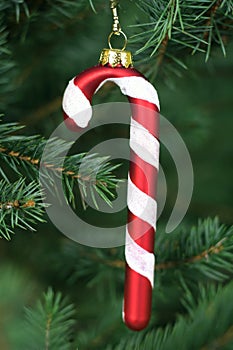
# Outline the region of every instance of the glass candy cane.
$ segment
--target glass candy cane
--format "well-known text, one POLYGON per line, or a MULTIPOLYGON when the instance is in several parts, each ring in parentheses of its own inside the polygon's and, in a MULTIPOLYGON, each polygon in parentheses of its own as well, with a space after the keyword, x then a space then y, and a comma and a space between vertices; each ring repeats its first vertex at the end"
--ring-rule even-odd
POLYGON ((154 249, 154 238, 155 234, 157 205, 156 198, 156 191, 159 162, 159 102, 156 90, 145 78, 142 74, 132 67, 131 53, 125 50, 127 40, 119 25, 116 9, 112 4, 114 19, 113 30, 109 36, 109 48, 102 51, 99 64, 82 72, 70 81, 65 91, 63 99, 63 106, 65 121, 68 127, 77 131, 81 128, 87 127, 92 115, 91 101, 93 96, 103 84, 110 81, 118 85, 123 95, 127 96, 131 106, 132 113, 130 131, 130 165, 128 177, 127 201, 128 211, 128 219, 126 229, 125 251, 126 267, 125 285, 123 309, 123 319, 127 326, 134 330, 140 330, 146 327, 150 319, 155 258, 153 253, 154 249), (111 48, 111 35, 123 35, 125 42, 124 46, 121 50, 111 48))

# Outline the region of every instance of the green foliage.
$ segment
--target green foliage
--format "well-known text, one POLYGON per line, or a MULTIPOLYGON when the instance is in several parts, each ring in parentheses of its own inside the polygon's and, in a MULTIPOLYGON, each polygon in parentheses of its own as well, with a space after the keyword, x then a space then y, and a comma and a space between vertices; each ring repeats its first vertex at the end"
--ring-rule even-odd
POLYGON ((43 218, 44 210, 44 204, 42 200, 43 194, 39 185, 37 182, 33 181, 28 184, 25 183, 25 179, 21 178, 14 183, 10 183, 5 180, 0 180, 0 236, 10 240, 10 235, 14 233, 16 229, 20 228, 26 230, 35 231, 35 228, 31 225, 40 222, 46 222, 43 218))
POLYGON ((40 199, 42 193, 38 185, 40 165, 40 160, 42 156, 45 145, 49 148, 49 152, 46 158, 46 164, 41 165, 44 170, 41 179, 44 185, 56 193, 55 180, 59 175, 63 180, 65 193, 69 202, 75 206, 76 202, 74 191, 75 185, 79 188, 79 197, 86 208, 85 199, 90 192, 95 207, 97 207, 96 195, 101 197, 107 204, 111 205, 111 201, 114 197, 113 191, 116 187, 119 180, 116 179, 114 172, 118 165, 113 165, 108 162, 108 157, 100 157, 97 155, 78 154, 64 157, 63 168, 57 167, 64 152, 68 152, 71 144, 60 139, 53 139, 48 141, 44 138, 39 136, 27 136, 11 134, 20 130, 22 127, 14 123, 2 124, 0 126, 0 156, 1 164, 0 173, 4 180, 0 183, 1 189, 0 196, 1 214, 0 219, 1 225, 0 234, 4 237, 8 239, 15 228, 33 229, 29 222, 43 221, 41 217, 43 205, 40 199), (13 183, 9 183, 8 177, 12 175, 12 171, 20 179, 13 183), (28 207, 27 206, 28 200, 36 204, 28 207), (23 177, 32 182, 27 185, 23 179, 23 177), (82 163, 82 169, 78 170, 82 163))
POLYGON ((4 108, 5 103, 4 102, 7 94, 11 93, 14 88, 12 83, 13 82, 9 83, 12 78, 12 72, 15 65, 15 63, 12 58, 11 56, 11 52, 9 48, 8 39, 8 32, 5 24, 4 23, 3 16, 1 12, 4 9, 1 9, 1 4, 0 7, 0 86, 1 90, 0 103, 0 109, 4 108))
MULTIPOLYGON (((137 345, 139 349, 145 345, 145 349, 153 349, 156 343, 161 344, 170 337, 171 323, 179 324, 179 315, 183 315, 182 325, 186 325, 188 314, 196 310, 197 302, 207 300, 215 300, 215 285, 221 286, 229 283, 232 277, 233 243, 232 227, 220 224, 218 218, 199 221, 197 226, 190 228, 186 227, 170 234, 165 234, 162 228, 158 228, 155 250, 156 254, 155 279, 155 286, 153 292, 153 305, 152 318, 149 328, 135 337, 129 336, 122 323, 120 315, 124 284, 124 270, 125 266, 123 254, 123 248, 116 248, 108 250, 90 248, 65 241, 59 254, 53 254, 53 264, 55 268, 55 274, 59 273, 61 281, 66 281, 67 289, 75 290, 77 285, 85 284, 85 297, 79 307, 81 318, 88 320, 89 327, 80 330, 77 336, 77 344, 83 349, 104 349, 107 343, 112 344, 118 343, 119 334, 123 339, 118 348, 133 349, 137 345), (164 327, 170 323, 165 332, 164 327), (153 346, 149 343, 153 340, 153 346), (93 322, 93 318, 98 321, 93 322), (114 328, 114 337, 112 333, 114 328)), ((204 303, 200 307, 203 313, 208 306, 204 303)), ((211 315, 208 322, 214 322, 214 320, 211 315)))
MULTIPOLYGON (((174 232, 170 235, 163 232, 162 228, 158 230, 155 247, 156 259, 156 272, 155 277, 158 288, 166 284, 164 283, 173 279, 174 274, 188 283, 194 285, 199 281, 206 282, 226 282, 231 278, 233 271, 232 261, 233 257, 233 227, 228 227, 220 223, 218 218, 213 219, 209 218, 204 220, 199 220, 198 225, 191 229, 187 228, 174 232)), ((106 265, 117 277, 117 284, 123 277, 119 269, 124 269, 123 252, 122 248, 117 248, 113 250, 93 249, 75 245, 70 242, 67 242, 62 253, 62 259, 57 264, 61 270, 63 260, 67 261, 67 265, 63 267, 63 273, 72 285, 76 284, 84 275, 90 284, 95 283, 102 285, 100 276, 104 277, 107 272, 106 265)), ((155 287, 155 294, 157 292, 155 287)))
POLYGON ((44 294, 43 301, 38 301, 34 308, 29 308, 26 310, 27 328, 27 337, 24 347, 33 350, 39 350, 43 349, 48 350, 65 350, 72 349, 71 345, 72 329, 74 322, 73 318, 76 313, 72 304, 68 304, 66 300, 62 298, 61 293, 54 293, 52 289, 48 289, 47 293, 44 294))
POLYGON ((138 47, 136 54, 144 54, 140 62, 145 62, 148 73, 154 77, 161 68, 161 64, 164 63, 164 67, 169 75, 172 71, 178 74, 180 67, 187 69, 185 62, 185 57, 190 54, 193 55, 197 52, 205 53, 205 59, 208 60, 212 47, 217 45, 221 47, 223 54, 226 55, 225 43, 231 38, 232 34, 233 9, 231 0, 209 0, 195 4, 190 0, 178 1, 180 0, 159 1, 154 0, 152 1, 139 1, 139 5, 148 17, 148 23, 139 23, 134 28, 139 32, 131 37, 131 42, 138 47), (153 65, 153 71, 150 66, 152 62, 156 62, 153 65))
MULTIPOLYGON (((214 293, 213 289, 207 290, 202 290, 202 297, 200 297, 197 305, 194 301, 189 310, 189 315, 185 317, 179 317, 174 325, 170 325, 163 329, 152 329, 148 332, 143 332, 137 335, 132 335, 126 340, 122 340, 118 346, 114 347, 114 350, 143 350, 152 349, 171 350, 175 348, 182 350, 192 349, 195 350, 220 349, 231 349, 233 342, 233 316, 232 318, 233 305, 231 301, 232 297, 232 290, 233 284, 231 283, 224 288, 219 288, 214 293)), ((113 349, 111 346, 109 350, 113 349)))
MULTIPOLYGON (((21 342, 27 333, 22 325, 22 321, 24 317, 24 306, 31 300, 35 297, 36 285, 32 275, 31 275, 24 269, 6 260, 1 262, 0 271, 1 278, 0 281, 0 312, 1 316, 0 323, 0 348, 4 350, 10 349, 14 350, 23 349, 21 346, 21 342)), ((1 260, 4 253, 1 248, 1 260)), ((0 247, 2 248, 2 242, 0 247)))
POLYGON ((183 231, 174 232, 170 235, 165 234, 162 232, 159 233, 157 239, 157 264, 157 269, 161 271, 162 276, 165 274, 164 278, 168 281, 171 276, 176 269, 182 274, 186 281, 190 280, 197 281, 202 279, 215 280, 219 282, 227 280, 232 275, 233 271, 232 261, 233 257, 233 227, 228 228, 224 225, 220 224, 218 218, 212 219, 209 218, 203 221, 200 220, 197 227, 193 227, 191 230, 187 229, 183 229, 183 231))
MULTIPOLYGON (((138 23, 134 25, 135 19, 134 17, 128 25, 133 27, 127 30, 131 33, 130 43, 136 50, 136 59, 144 70, 152 79, 160 72, 168 76, 172 73, 179 75, 183 68, 187 69, 187 57, 199 52, 204 54, 207 61, 214 47, 220 47, 224 55, 226 54, 226 47, 232 36, 233 7, 232 0, 209 0, 197 4, 190 0, 181 1, 177 0, 149 1, 138 0, 136 4, 140 10, 135 10, 132 3, 121 3, 121 9, 124 15, 134 10, 138 19, 138 23)), ((19 85, 44 56, 45 63, 63 48, 56 47, 57 43, 54 37, 58 37, 61 44, 65 41, 65 36, 75 36, 80 29, 80 23, 98 21, 97 17, 107 13, 109 20, 110 14, 108 3, 104 4, 100 1, 83 0, 74 2, 69 0, 61 0, 51 1, 43 0, 32 2, 24 0, 10 1, 2 0, 0 10, 3 14, 0 19, 0 35, 1 51, 0 60, 3 72, 1 85, 7 93, 19 85), (20 57, 22 52, 17 43, 26 44, 30 52, 26 60, 28 66, 19 79, 15 77, 20 73, 22 61, 20 57), (38 45, 44 45, 40 50, 40 57, 34 55, 38 50, 38 45), (14 76, 16 85, 12 80, 14 76), (16 65, 18 69, 12 69, 16 65)), ((6 94, 6 98, 1 98, 1 103, 2 110, 11 100, 6 94)), ((96 28, 95 24, 83 28, 87 32, 96 28)), ((109 27, 105 25, 105 37, 109 27)), ((97 30, 101 30, 99 22, 97 30)), ((69 42, 67 50, 71 50, 69 42)))
MULTIPOLYGON (((0 109, 4 112, 7 123, 0 123, 0 204, 1 236, 7 239, 18 229, 39 229, 38 235, 15 235, 11 242, 2 239, 0 247, 1 264, 0 297, 0 349, 9 350, 75 349, 84 350, 167 350, 176 348, 183 350, 232 349, 232 263, 233 259, 232 230, 232 124, 231 120, 232 102, 232 0, 194 2, 190 0, 134 1, 121 1, 119 11, 122 27, 130 39, 128 44, 137 51, 135 66, 152 79, 156 76, 163 114, 173 123, 187 143, 191 154, 195 171, 195 184, 193 200, 185 221, 176 231, 168 235, 162 231, 177 188, 174 172, 169 169, 169 158, 162 147, 161 162, 167 179, 168 193, 165 209, 159 220, 155 246, 156 258, 155 283, 151 321, 148 328, 139 333, 133 333, 126 328, 121 319, 122 302, 124 285, 124 248, 95 249, 77 244, 60 235, 52 224, 37 225, 44 217, 43 195, 38 184, 39 166, 44 168, 44 185, 49 184, 52 189, 58 177, 62 177, 66 198, 79 212, 81 201, 85 207, 90 197, 97 208, 99 196, 111 206, 117 184, 116 172, 121 178, 121 170, 109 163, 108 158, 87 154, 89 140, 74 146, 65 158, 64 169, 58 169, 60 157, 72 145, 59 138, 49 141, 51 146, 47 164, 41 164, 41 157, 49 135, 61 121, 61 97, 68 79, 98 62, 99 52, 106 44, 108 34, 111 30, 112 19, 108 1, 92 0, 0 0, 0 109), (47 289, 48 285, 68 296, 75 306, 70 305, 61 295, 49 288, 42 301, 36 301, 41 289, 47 289), (32 305, 26 312, 26 322, 22 322, 24 305, 32 305), (221 218, 201 220, 193 227, 199 217, 217 216, 221 218), (22 131, 21 123, 28 126, 22 131)), ((122 98, 105 85, 94 101, 107 102, 122 98)), ((93 145, 105 132, 97 130, 90 141, 93 145)), ((117 218, 111 216, 112 224, 119 224, 121 212, 117 218)), ((99 214, 90 210, 91 219, 99 214)))
POLYGON ((31 17, 35 20, 34 16, 35 17, 39 16, 42 11, 44 13, 43 20, 44 23, 51 23, 58 28, 63 27, 66 23, 65 21, 73 19, 78 16, 81 11, 90 10, 90 6, 87 0, 83 0, 76 2, 71 1, 73 0, 57 0, 55 1, 42 1, 39 6, 32 7, 31 13, 31 17))
POLYGON ((68 241, 63 246, 64 251, 53 255, 54 274, 59 273, 61 281, 66 281, 68 287, 62 286, 74 296, 78 285, 85 284, 85 298, 79 304, 79 311, 74 321, 74 312, 73 307, 63 300, 60 293, 54 294, 51 289, 45 294, 43 302, 38 302, 36 307, 29 308, 26 313, 28 331, 23 343, 26 348, 38 350, 45 348, 46 339, 52 340, 48 349, 96 349, 120 350, 127 349, 150 350, 157 348, 163 350, 173 349, 174 345, 181 350, 191 349, 230 349, 233 340, 232 333, 233 322, 231 297, 232 293, 232 284, 229 280, 231 269, 227 271, 228 265, 224 261, 223 256, 231 262, 233 251, 231 246, 232 238, 232 229, 220 224, 217 219, 212 220, 208 219, 199 223, 196 228, 177 232, 175 239, 170 241, 171 235, 165 235, 162 240, 159 236, 157 243, 162 244, 157 263, 156 280, 160 279, 160 283, 156 283, 154 291, 154 301, 152 321, 149 327, 139 333, 133 333, 125 329, 120 318, 120 307, 122 300, 124 269, 124 262, 117 260, 117 255, 121 256, 121 249, 111 251, 95 250, 75 245, 68 241), (172 306, 173 320, 168 321, 164 324, 164 315, 172 306), (194 246, 191 257, 191 247, 188 243, 193 242, 194 231, 198 242, 194 246), (183 263, 189 265, 189 270, 185 275, 182 270, 183 263), (219 278, 218 271, 223 271, 227 274, 224 280, 219 278), (202 271, 203 265, 210 267, 208 275, 202 271), (71 338, 74 328, 79 330, 75 336, 71 338), (182 307, 175 307, 177 297, 182 307), (181 259, 181 246, 184 242, 184 249, 181 259), (205 254, 207 250, 211 251, 207 259, 205 254), (164 253, 167 246, 167 256, 163 257, 164 253), (221 261, 220 265, 215 265, 215 261, 221 261), (202 331, 198 330, 202 324, 202 331), (173 272, 167 276, 168 271, 173 272), (83 318, 87 323, 83 324, 83 318), (194 283, 189 282, 193 279, 194 283))

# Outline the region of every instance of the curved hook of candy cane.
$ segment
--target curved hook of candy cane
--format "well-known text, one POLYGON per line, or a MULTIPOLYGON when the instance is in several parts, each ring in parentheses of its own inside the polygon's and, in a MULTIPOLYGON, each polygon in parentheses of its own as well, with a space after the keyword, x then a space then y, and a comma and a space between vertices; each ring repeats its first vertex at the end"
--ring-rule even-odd
POLYGON ((127 69, 133 74, 128 76, 118 76, 127 71, 125 68, 114 68, 98 66, 99 67, 94 67, 83 72, 78 76, 69 81, 69 83, 64 93, 62 105, 64 111, 67 117, 73 121, 77 127, 85 128, 91 119, 92 113, 91 101, 94 94, 106 83, 110 81, 118 85, 122 93, 130 98, 144 100, 155 105, 156 105, 159 110, 159 104, 158 95, 152 84, 151 84, 139 73, 134 69, 127 69), (90 76, 93 76, 93 81, 90 81, 90 76), (85 72, 89 76, 85 77, 85 72), (113 76, 109 77, 111 72, 113 76), (102 75, 95 73, 99 73, 102 72, 102 75), (100 79, 101 75, 103 79, 100 79), (96 84, 92 82, 96 82, 96 84))

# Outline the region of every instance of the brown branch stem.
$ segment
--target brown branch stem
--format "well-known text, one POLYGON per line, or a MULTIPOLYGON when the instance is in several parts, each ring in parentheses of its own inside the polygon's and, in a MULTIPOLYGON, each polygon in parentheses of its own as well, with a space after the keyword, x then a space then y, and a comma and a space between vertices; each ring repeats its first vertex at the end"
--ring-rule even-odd
POLYGON ((231 342, 232 342, 233 338, 233 326, 231 326, 223 335, 213 341, 211 345, 209 344, 201 348, 201 350, 216 349, 214 350, 221 349, 225 346, 231 342))
MULTIPOLYGON (((195 256, 190 257, 180 261, 169 261, 160 263, 155 266, 155 270, 157 271, 162 270, 166 270, 187 264, 194 263, 195 263, 203 259, 207 259, 209 255, 212 255, 217 254, 224 249, 224 247, 222 243, 227 239, 225 238, 224 238, 218 242, 214 245, 195 256)), ((94 260, 108 265, 117 268, 124 268, 125 264, 125 262, 121 260, 117 260, 113 261, 109 260, 110 261, 103 260, 105 259, 94 258, 94 260)), ((92 258, 93 260, 93 255, 92 258)))
POLYGON ((162 41, 158 51, 158 54, 156 62, 156 72, 158 69, 161 65, 164 59, 165 55, 169 40, 169 37, 168 32, 162 41))
POLYGON ((57 97, 51 101, 43 106, 40 107, 35 111, 31 114, 22 119, 22 120, 21 124, 32 125, 43 119, 49 115, 49 114, 53 113, 59 109, 61 108, 61 97, 57 97))
POLYGON ((12 209, 19 209, 24 208, 35 207, 35 201, 30 199, 31 200, 28 200, 24 203, 20 203, 22 202, 18 200, 10 201, 2 203, 0 201, 0 209, 7 209, 5 210, 12 209))
MULTIPOLYGON (((0 153, 3 153, 7 155, 8 156, 17 158, 21 160, 32 164, 32 165, 39 166, 40 161, 39 159, 35 159, 29 156, 26 156, 19 153, 21 152, 17 152, 9 150, 3 147, 0 147, 0 153)), ((63 172, 64 175, 70 176, 75 179, 79 179, 84 181, 86 182, 90 182, 91 180, 90 176, 82 176, 81 174, 77 174, 73 171, 67 170, 64 168, 58 168, 51 164, 44 163, 43 166, 52 170, 59 172, 63 172)), ((106 183, 100 182, 104 185, 106 185, 106 183)), ((96 184, 96 180, 92 183, 96 184)))
POLYGON ((50 341, 49 337, 50 339, 50 331, 52 319, 52 315, 50 314, 49 313, 46 324, 45 340, 45 349, 48 350, 49 350, 50 341))
MULTIPOLYGON (((207 20, 205 25, 207 28, 211 26, 212 21, 216 13, 222 2, 222 0, 217 0, 211 7, 208 13, 209 17, 207 20)), ((209 31, 208 29, 204 32, 203 37, 203 39, 206 41, 208 39, 209 35, 209 31)))

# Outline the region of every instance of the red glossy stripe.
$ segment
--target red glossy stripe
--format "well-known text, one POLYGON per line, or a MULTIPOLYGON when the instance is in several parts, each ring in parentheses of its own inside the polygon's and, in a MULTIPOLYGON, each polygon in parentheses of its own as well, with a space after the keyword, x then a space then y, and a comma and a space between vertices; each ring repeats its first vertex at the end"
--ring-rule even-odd
POLYGON ((129 101, 131 105, 132 117, 135 120, 139 123, 146 129, 155 137, 158 139, 159 137, 159 111, 157 106, 147 101, 142 99, 129 97, 129 101))
POLYGON ((80 88, 89 101, 91 101, 95 91, 101 83, 105 80, 109 78, 120 78, 134 76, 138 76, 143 77, 141 73, 136 70, 132 68, 127 69, 122 67, 117 67, 113 68, 109 66, 95 66, 84 71, 77 76, 74 80, 74 84, 80 88))
POLYGON ((129 172, 130 178, 136 186, 137 187, 143 192, 155 199, 157 191, 157 184, 158 170, 150 164, 144 161, 144 160, 137 156, 137 155, 132 149, 130 152, 130 168, 129 172))
POLYGON ((126 264, 126 279, 124 295, 124 312, 125 322, 130 328, 138 331, 146 327, 149 321, 151 312, 152 290, 151 285, 148 279, 133 270, 126 264))
POLYGON ((153 253, 154 249, 154 240, 155 232, 153 227, 149 224, 140 218, 136 216, 129 210, 128 211, 128 223, 127 228, 130 235, 134 241, 144 249, 148 251, 149 252, 153 253))

